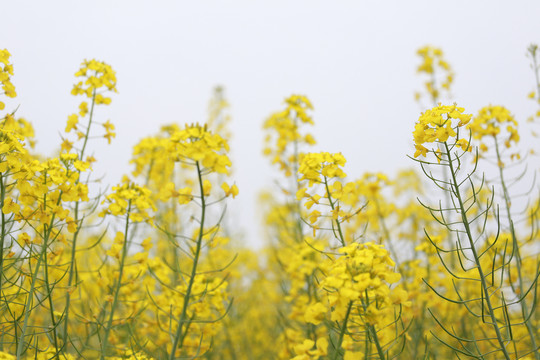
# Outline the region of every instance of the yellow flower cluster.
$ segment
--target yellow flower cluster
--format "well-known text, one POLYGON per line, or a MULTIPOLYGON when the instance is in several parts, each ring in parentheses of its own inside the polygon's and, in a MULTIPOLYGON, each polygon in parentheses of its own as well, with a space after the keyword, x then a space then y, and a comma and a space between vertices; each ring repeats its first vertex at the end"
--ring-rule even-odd
MULTIPOLYGON (((35 223, 31 226, 43 236, 44 229, 53 225, 58 228, 65 226, 70 233, 76 232, 77 226, 76 222, 70 215, 70 210, 64 202, 79 201, 88 201, 88 190, 86 185, 79 182, 79 172, 88 169, 88 164, 77 159, 77 154, 63 154, 58 158, 53 158, 40 162, 32 157, 27 151, 22 140, 26 139, 22 134, 32 134, 33 130, 25 122, 15 121, 11 115, 7 115, 0 130, 0 137, 2 141, 0 148, 0 171, 6 180, 9 176, 16 181, 4 189, 11 197, 6 197, 3 203, 2 210, 3 214, 14 214, 14 220, 35 223)), ((55 230, 57 238, 63 240, 62 236, 55 230)))
POLYGON ((17 178, 29 178, 36 169, 33 170, 29 168, 29 162, 36 166, 37 162, 29 155, 24 143, 25 139, 33 137, 33 127, 25 121, 17 121, 11 114, 7 114, 0 122, 0 160, 0 172, 16 174, 17 178))
POLYGON ((323 356, 328 355, 328 341, 325 337, 320 337, 316 342, 312 340, 308 339, 305 340, 300 344, 295 345, 293 349, 296 356, 290 360, 316 360, 323 356))
POLYGON ((158 189, 162 188, 164 185, 166 180, 170 178, 174 169, 175 163, 171 161, 166 161, 167 157, 162 154, 166 154, 169 147, 170 133, 168 132, 164 135, 152 136, 144 138, 135 145, 133 149, 131 163, 134 164, 134 169, 132 173, 135 176, 140 176, 148 172, 149 181, 158 189))
MULTIPOLYGON (((231 165, 227 152, 229 148, 227 141, 218 134, 214 134, 207 127, 196 124, 187 125, 182 129, 177 126, 169 126, 163 127, 159 135, 142 139, 134 148, 132 162, 136 166, 132 174, 139 176, 145 173, 150 182, 150 187, 156 190, 156 199, 165 202, 172 198, 177 199, 179 204, 187 204, 194 198, 193 191, 194 179, 188 174, 182 174, 182 181, 188 186, 178 187, 172 180, 182 172, 186 172, 189 167, 199 167, 203 176, 211 173, 220 174, 227 174, 231 165), (181 169, 174 168, 180 163, 181 169)), ((225 196, 238 196, 238 188, 235 184, 231 185, 220 179, 225 196)), ((209 193, 212 187, 209 181, 206 181, 205 194, 209 193)))
MULTIPOLYGON (((471 131, 473 138, 481 140, 485 137, 491 137, 495 138, 501 133, 501 127, 505 127, 507 134, 508 134, 504 141, 506 147, 510 147, 512 142, 517 143, 520 139, 517 128, 518 124, 514 117, 506 107, 496 105, 483 107, 478 114, 468 125, 468 129, 471 131)), ((483 141, 480 146, 483 151, 487 151, 488 147, 483 141)))
POLYGON ((73 218, 69 216, 70 210, 66 203, 80 201, 88 201, 88 189, 86 184, 79 182, 80 171, 84 171, 88 168, 88 164, 77 159, 77 154, 63 154, 58 158, 52 158, 41 164, 35 168, 36 172, 35 177, 32 181, 32 187, 20 188, 20 196, 26 201, 21 201, 22 204, 27 205, 21 212, 21 218, 27 221, 34 220, 39 220, 40 224, 35 227, 39 229, 48 224, 54 219, 66 222, 68 231, 71 233, 75 232, 77 225, 73 218), (64 201, 66 205, 62 206, 64 201))
MULTIPOLYGON (((116 90, 116 79, 110 66, 94 60, 83 62, 73 93, 87 98, 68 119, 67 132, 76 131, 83 146, 75 146, 65 139, 58 157, 38 157, 29 151, 34 135, 31 123, 7 113, 0 122, 0 359, 190 359, 287 360, 423 359, 464 357, 488 359, 540 359, 538 339, 540 320, 534 311, 540 303, 535 291, 540 278, 538 250, 539 202, 526 209, 527 221, 516 221, 497 145, 518 143, 517 121, 503 106, 486 106, 475 119, 456 105, 439 105, 422 113, 413 131, 416 158, 433 153, 441 164, 418 160, 426 176, 448 197, 426 205, 416 197, 432 193, 416 172, 406 169, 394 175, 367 171, 354 180, 346 179, 342 153, 305 153, 302 147, 314 143, 312 137, 301 132, 303 124, 312 124, 312 105, 305 96, 293 95, 285 100, 285 109, 271 116, 264 125, 269 134, 265 151, 284 171, 284 177, 261 198, 267 246, 258 250, 244 248, 236 224, 227 222, 225 198, 238 195, 238 186, 227 181, 232 166, 228 155, 227 104, 221 88, 215 89, 207 125, 165 125, 157 135, 142 139, 133 150, 134 171, 106 195, 91 190, 93 157, 84 155, 97 105, 110 103, 107 93, 116 90), (470 138, 484 140, 494 137, 500 177, 487 187, 473 173, 482 164, 477 157, 472 173, 467 162, 470 138), (506 203, 506 219, 493 209, 500 198, 506 203), (100 218, 94 215, 100 203, 105 205, 100 218), (111 226, 122 229, 109 234, 111 226)), ((436 99, 439 69, 451 71, 440 50, 428 47, 418 51, 424 60, 418 71, 431 76, 430 95, 436 99)), ((110 135, 115 128, 108 122, 101 124, 110 135)))
POLYGON ((346 316, 348 307, 352 304, 357 314, 362 317, 365 322, 371 325, 379 324, 381 320, 378 316, 383 309, 392 308, 392 304, 407 300, 407 294, 401 289, 391 290, 389 286, 399 281, 402 276, 394 271, 395 264, 391 259, 388 251, 380 245, 369 243, 352 243, 338 250, 342 255, 332 265, 327 276, 321 281, 320 286, 325 290, 328 303, 327 307, 331 312, 331 321, 342 321, 346 316))
MULTIPOLYGON (((535 78, 535 83, 534 90, 528 93, 528 99, 534 101, 536 110, 533 115, 529 116, 527 119, 528 122, 534 123, 538 124, 537 120, 540 118, 540 110, 537 105, 540 105, 540 75, 539 56, 540 52, 538 50, 539 48, 537 44, 531 44, 527 50, 527 54, 531 61, 531 68, 533 71, 535 78)), ((539 137, 538 130, 530 131, 534 137, 539 137)), ((532 149, 530 150, 534 153, 538 150, 532 149)))
POLYGON ((457 145, 464 151, 470 149, 469 142, 464 138, 459 138, 458 133, 460 128, 468 124, 473 115, 464 114, 465 109, 454 104, 455 105, 440 105, 424 112, 420 117, 416 124, 413 133, 414 142, 416 150, 414 154, 415 158, 421 155, 425 157, 429 149, 423 145, 427 143, 443 143, 447 142, 449 138, 455 139, 453 145, 457 145))
MULTIPOLYGON (((428 79, 424 84, 427 92, 431 98, 432 102, 436 103, 439 99, 442 90, 449 92, 454 76, 454 74, 448 62, 444 58, 443 50, 432 46, 425 46, 417 50, 417 55, 421 56, 422 63, 417 68, 417 72, 428 75, 428 79)), ((421 97, 421 93, 416 93, 416 98, 418 101, 421 97)))
POLYGON ((110 104, 111 99, 103 96, 103 95, 97 92, 102 88, 106 89, 110 91, 117 92, 116 87, 116 74, 112 67, 104 62, 93 60, 86 60, 81 64, 81 68, 75 73, 75 77, 80 77, 84 80, 79 81, 72 89, 72 95, 84 95, 90 99, 95 95, 97 104, 110 104))
POLYGON ((115 216, 129 216, 129 220, 132 222, 152 222, 152 217, 149 211, 156 211, 156 207, 151 198, 151 191, 130 181, 127 177, 125 177, 122 184, 112 187, 113 192, 107 196, 103 203, 107 203, 108 205, 100 214, 100 216, 104 216, 108 214, 115 216))
MULTIPOLYGON (((77 96, 82 95, 89 99, 91 103, 82 100, 79 106, 79 112, 69 115, 66 127, 64 132, 68 133, 72 130, 77 130, 78 140, 87 137, 92 121, 92 117, 95 105, 109 105, 111 102, 111 98, 106 96, 106 92, 117 92, 116 85, 116 75, 112 67, 104 62, 93 60, 85 60, 81 65, 80 69, 75 73, 76 77, 83 78, 79 82, 74 85, 71 92, 72 95, 77 96), (80 125, 80 120, 89 114, 90 118, 87 125, 80 125)), ((106 138, 109 144, 116 135, 114 131, 115 129, 114 125, 108 120, 101 124, 105 131, 104 138, 106 138)), ((72 147, 69 142, 64 144, 68 151, 72 147)))
POLYGON ((230 105, 225 98, 224 92, 224 88, 221 86, 216 86, 213 91, 213 95, 209 103, 208 110, 209 115, 207 120, 208 128, 214 132, 220 134, 222 137, 231 140, 232 134, 228 128, 228 124, 230 121, 231 117, 228 111, 230 105))
MULTIPOLYGON (((71 359, 77 354, 85 358, 124 359, 148 359, 180 356, 195 357, 209 351, 214 339, 220 335, 221 323, 229 310, 228 280, 225 272, 234 258, 234 252, 222 249, 229 241, 220 231, 223 209, 217 214, 209 207, 239 193, 237 186, 228 184, 221 175, 228 173, 231 163, 227 155, 228 145, 222 137, 209 131, 206 126, 188 125, 184 128, 175 125, 164 128, 166 136, 149 138, 138 147, 138 175, 144 175, 149 186, 140 186, 126 177, 103 201, 101 193, 89 199, 90 174, 93 157, 84 156, 95 114, 95 105, 111 103, 106 93, 117 90, 114 71, 106 64, 92 60, 84 62, 76 76, 83 79, 74 86, 73 93, 91 99, 80 103, 78 113, 69 116, 66 132, 76 131, 82 146, 74 147, 72 142, 63 138, 62 149, 58 157, 40 158, 29 153, 27 144, 32 145, 34 132, 31 124, 8 113, 0 121, 0 198, 2 235, 0 239, 0 317, 2 324, 2 358, 71 359), (114 221, 97 220, 93 214, 101 199, 106 206, 100 214, 124 218, 125 226, 111 240, 103 228, 114 221), (179 204, 190 203, 180 213, 174 210, 179 204), (219 189, 221 196, 209 199, 213 189, 219 189), (185 171, 196 167, 195 178, 185 171), (140 222, 157 223, 157 227, 148 227, 140 222), (91 229, 103 229, 100 235, 93 234, 91 229), (136 346, 137 339, 146 339, 136 346), (191 211, 199 209, 198 217, 191 211), (85 125, 78 121, 85 117, 85 125)), ((109 136, 115 128, 108 122, 101 123, 109 136)))
POLYGON ((219 135, 214 134, 205 127, 197 124, 192 125, 188 125, 182 130, 177 131, 171 134, 168 152, 176 161, 185 162, 189 164, 200 163, 207 171, 224 174, 228 173, 228 168, 231 164, 230 160, 224 152, 228 151, 229 147, 226 140, 219 135))
POLYGON ((267 130, 272 130, 265 138, 265 146, 263 152, 272 159, 272 164, 278 164, 288 177, 296 172, 296 168, 290 168, 296 165, 300 154, 299 145, 311 145, 315 144, 315 140, 311 134, 302 135, 299 130, 301 124, 309 124, 313 125, 313 121, 308 111, 313 110, 313 106, 307 97, 300 95, 293 95, 285 99, 286 108, 271 115, 265 122, 263 127, 267 130), (272 141, 275 135, 275 141, 272 141))
MULTIPOLYGON (((11 54, 5 49, 0 51, 0 82, 2 86, 3 94, 8 97, 12 98, 16 97, 16 93, 15 88, 11 81, 10 77, 13 76, 13 65, 9 61, 11 54)), ((0 100, 0 110, 3 110, 5 108, 5 104, 0 100)))
POLYGON ((298 172, 303 176, 299 180, 309 180, 309 186, 311 186, 315 183, 324 183, 324 178, 343 178, 347 176, 340 167, 345 165, 346 160, 341 153, 332 154, 327 152, 323 152, 319 153, 309 153, 302 157, 302 158, 298 172))

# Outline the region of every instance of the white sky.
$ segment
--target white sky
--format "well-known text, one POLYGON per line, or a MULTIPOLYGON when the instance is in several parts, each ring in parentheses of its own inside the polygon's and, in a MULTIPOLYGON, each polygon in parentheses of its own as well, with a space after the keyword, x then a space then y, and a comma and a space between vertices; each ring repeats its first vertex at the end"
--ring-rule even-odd
POLYGON ((412 94, 421 87, 421 79, 414 73, 419 60, 415 54, 417 48, 429 44, 441 47, 455 72, 454 100, 471 113, 490 103, 506 105, 521 122, 535 110, 534 104, 525 97, 534 88, 534 80, 525 54, 528 44, 540 41, 540 1, 265 1, 3 1, 0 46, 12 52, 18 97, 7 107, 21 105, 17 113, 34 123, 40 153, 51 154, 60 142, 59 131, 63 131, 68 114, 75 112, 80 99, 70 95, 75 73, 83 59, 94 58, 108 62, 117 72, 119 94, 114 95, 111 106, 101 108, 96 115, 101 122, 110 119, 117 127, 117 137, 110 146, 99 140, 92 143, 98 163, 95 168, 97 174, 107 174, 104 182, 115 185, 127 171, 132 147, 141 138, 157 132, 160 126, 169 123, 204 122, 207 117, 207 105, 214 85, 224 85, 231 108, 233 138, 231 142, 236 181, 241 192, 232 211, 247 230, 246 241, 256 245, 260 236, 254 227, 257 192, 271 183, 276 174, 262 155, 262 123, 271 112, 281 109, 283 99, 293 93, 306 94, 314 104, 316 151, 342 152, 347 159, 346 173, 358 177, 365 171, 383 171, 391 174, 398 168, 415 166, 405 155, 412 153, 412 130, 421 110, 412 94))

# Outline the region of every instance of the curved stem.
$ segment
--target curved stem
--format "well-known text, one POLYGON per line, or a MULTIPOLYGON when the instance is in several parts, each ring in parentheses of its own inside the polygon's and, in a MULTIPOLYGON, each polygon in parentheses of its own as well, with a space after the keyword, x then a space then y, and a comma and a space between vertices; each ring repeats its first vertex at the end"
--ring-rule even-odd
MULTIPOLYGON (((339 236, 338 239, 341 243, 342 246, 346 246, 345 238, 342 231, 341 224, 339 221, 339 219, 337 215, 335 221, 337 227, 339 236)), ((324 183, 327 195, 332 211, 335 211, 335 205, 333 201, 332 200, 331 194, 329 188, 328 181, 326 176, 324 176, 324 183)))
MULTIPOLYGON (((38 275, 42 262, 44 263, 45 270, 45 282, 46 292, 45 296, 48 297, 50 308, 50 314, 53 325, 53 335, 56 352, 55 357, 57 358, 59 349, 57 340, 56 331, 57 324, 55 324, 53 303, 51 298, 52 292, 48 279, 47 251, 49 244, 50 237, 56 215, 53 212, 48 224, 44 224, 44 228, 42 236, 43 242, 39 256, 36 263, 36 267, 32 276, 32 280, 30 289, 28 293, 28 297, 24 307, 25 309, 25 313, 22 330, 17 348, 17 359, 20 359, 24 351, 24 339, 27 330, 30 317, 30 313, 34 310, 32 307, 34 294, 37 292, 36 285, 38 275)), ((44 212, 46 212, 47 194, 44 194, 42 207, 44 212)), ((61 190, 59 196, 56 202, 57 207, 61 202, 62 194, 61 190)), ((47 173, 45 170, 43 186, 46 186, 47 182, 47 173)), ((31 248, 29 251, 29 256, 31 256, 31 248)), ((46 300, 44 298, 40 303, 46 300)))

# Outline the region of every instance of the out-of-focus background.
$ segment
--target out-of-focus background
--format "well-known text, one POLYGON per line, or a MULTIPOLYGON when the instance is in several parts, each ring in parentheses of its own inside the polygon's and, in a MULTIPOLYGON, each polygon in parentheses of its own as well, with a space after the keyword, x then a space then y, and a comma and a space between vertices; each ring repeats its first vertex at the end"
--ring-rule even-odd
POLYGON ((318 143, 314 151, 342 152, 347 159, 346 172, 353 177, 368 171, 382 171, 393 175, 397 169, 415 165, 405 155, 413 153, 411 132, 420 112, 431 105, 427 100, 423 105, 414 101, 414 92, 422 87, 423 79, 415 73, 420 61, 415 51, 426 43, 440 47, 456 73, 451 98, 472 114, 485 105, 498 104, 508 107, 522 124, 537 108, 526 95, 534 89, 534 80, 526 50, 530 43, 540 41, 540 3, 536 1, 456 1, 452 2, 424 1, 215 1, 105 1, 3 2, 0 47, 11 51, 15 71, 14 82, 19 97, 5 103, 8 109, 18 107, 17 114, 30 120, 35 126, 38 152, 51 155, 58 148, 68 115, 76 111, 80 99, 69 95, 81 60, 94 58, 109 63, 117 72, 119 94, 113 95, 111 106, 100 108, 96 114, 98 121, 112 120, 118 135, 109 146, 104 139, 97 139, 90 145, 98 162, 94 167, 96 175, 104 175, 103 184, 115 185, 131 168, 129 164, 132 148, 142 137, 156 133, 163 124, 204 122, 208 115, 208 102, 215 86, 222 85, 230 105, 232 138, 230 142, 235 171, 233 176, 241 192, 230 208, 235 215, 232 222, 244 229, 246 243, 260 245, 256 204, 258 191, 271 188, 272 180, 277 174, 262 155, 263 137, 262 124, 269 114, 282 108, 283 99, 293 93, 308 95, 315 107, 313 133, 318 143))

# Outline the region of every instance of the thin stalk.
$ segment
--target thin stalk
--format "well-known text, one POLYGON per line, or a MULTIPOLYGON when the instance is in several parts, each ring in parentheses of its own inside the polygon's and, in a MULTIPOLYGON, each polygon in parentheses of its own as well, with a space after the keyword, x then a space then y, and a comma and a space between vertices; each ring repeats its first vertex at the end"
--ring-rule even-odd
MULTIPOLYGON (((53 213, 49 222, 49 224, 44 224, 43 243, 32 278, 31 286, 28 294, 28 298, 25 307, 25 316, 19 342, 17 345, 17 351, 16 355, 18 360, 22 356, 24 345, 24 338, 26 335, 30 314, 33 309, 32 307, 34 294, 36 290, 36 283, 41 264, 43 261, 45 264, 45 284, 47 291, 46 297, 49 297, 51 320, 53 324, 53 334, 56 351, 55 357, 58 357, 58 345, 56 333, 56 324, 54 318, 54 310, 51 298, 52 291, 49 287, 48 278, 47 254, 48 243, 51 233, 56 215, 53 213)), ((47 194, 45 194, 43 200, 43 208, 46 209, 47 198, 47 194)), ((60 204, 62 195, 62 192, 60 192, 56 205, 60 204)), ((46 185, 47 175, 45 171, 44 178, 44 184, 46 185)), ((32 254, 30 250, 28 254, 32 254)))
MULTIPOLYGON (((387 227, 386 222, 383 216, 381 211, 379 202, 375 195, 374 197, 374 201, 378 218, 380 223, 383 230, 383 233, 386 239, 392 256, 397 268, 399 269, 400 268, 400 264, 398 256, 396 251, 392 243, 390 233, 387 227)), ((405 283, 402 284, 406 285, 405 283)))
POLYGON ((204 231, 204 227, 206 211, 206 204, 205 200, 202 175, 199 163, 197 160, 196 165, 198 175, 200 194, 201 192, 201 214, 200 225, 195 252, 193 258, 193 263, 190 277, 184 300, 182 311, 178 323, 178 327, 174 339, 173 344, 169 358, 171 360, 175 359, 176 348, 182 348, 184 336, 183 331, 184 323, 186 320, 188 307, 193 285, 195 280, 199 258, 201 250, 204 231))
MULTIPOLYGON (((50 288, 49 275, 49 270, 48 259, 45 254, 44 261, 45 285, 46 287, 49 306, 50 315, 52 324, 53 334, 53 338, 55 350, 54 358, 59 359, 60 348, 58 344, 58 340, 57 329, 58 325, 55 320, 54 309, 54 305, 51 294, 52 294, 52 289, 50 288)), ((49 225, 45 229, 46 233, 45 237, 49 240, 53 227, 54 217, 52 217, 49 225)), ((63 193, 64 192, 60 191, 59 196, 56 202, 56 206, 61 205, 61 201, 63 193)), ((46 210, 47 195, 45 193, 43 206, 46 210)))
POLYGON ((105 359, 105 354, 107 353, 108 339, 112 326, 114 315, 118 301, 120 291, 122 284, 122 278, 124 269, 125 261, 129 247, 128 238, 129 223, 131 207, 131 200, 128 201, 126 219, 124 233, 124 242, 122 250, 122 254, 119 266, 119 272, 118 279, 114 291, 114 296, 108 321, 105 330, 104 338, 102 343, 101 350, 101 360, 105 359))
MULTIPOLYGON (((378 353, 380 360, 385 360, 384 352, 382 347, 380 344, 375 326, 370 324, 366 324, 366 326, 368 333, 369 337, 371 338, 373 343, 374 343, 378 353)), ((362 300, 362 306, 364 310, 364 312, 366 312, 369 305, 369 300, 367 297, 367 289, 366 292, 366 301, 362 300)))
MULTIPOLYGON (((301 212, 300 201, 296 201, 296 193, 291 194, 295 205, 296 215, 296 237, 294 237, 300 241, 298 242, 303 242, 304 240, 301 212)), ((296 187, 297 192, 300 188, 298 173, 299 165, 299 157, 298 140, 296 137, 293 142, 293 172, 294 180, 296 187)), ((294 123, 296 132, 298 132, 298 120, 295 116, 294 123)))
MULTIPOLYGON (((521 297, 524 293, 524 288, 523 275, 521 269, 522 258, 521 257, 520 250, 511 214, 511 204, 509 192, 505 182, 503 169, 499 147, 496 137, 494 137, 495 146, 500 179, 503 191, 503 195, 505 201, 507 218, 509 223, 512 240, 516 258, 518 278, 518 283, 521 297)), ((531 342, 532 348, 537 350, 536 335, 535 337, 536 330, 530 320, 527 320, 529 317, 527 313, 528 310, 525 297, 523 297, 520 302, 520 306, 522 314, 531 342)), ((535 359, 540 360, 540 352, 535 351, 535 359)), ((532 312, 535 309, 531 309, 532 312)))
MULTIPOLYGON (((427 321, 425 319, 427 304, 426 300, 422 301, 420 318, 416 322, 418 325, 414 332, 416 339, 414 343, 414 354, 413 359, 418 359, 418 348, 422 339, 425 343, 425 347, 427 347, 427 340, 424 334, 424 327, 426 326, 425 322, 427 321)), ((427 272, 426 281, 429 283, 431 279, 431 266, 428 259, 426 268, 427 272)))
POLYGON ((53 358, 57 359, 59 358, 60 348, 58 344, 57 327, 58 325, 55 320, 54 310, 54 306, 51 294, 52 294, 52 289, 50 288, 49 277, 49 266, 47 260, 47 256, 45 256, 44 263, 45 283, 49 305, 49 311, 51 319, 52 325, 53 341, 55 348, 55 353, 53 358))
POLYGON ((35 269, 32 275, 32 279, 30 289, 27 296, 27 300, 24 307, 25 309, 25 314, 24 318, 23 325, 20 336, 16 354, 17 360, 21 359, 21 357, 24 351, 24 339, 26 336, 30 314, 33 309, 33 300, 34 294, 36 290, 36 284, 41 264, 46 256, 46 251, 48 244, 48 237, 44 236, 43 243, 41 251, 37 260, 35 269))
MULTIPOLYGON (((55 351, 54 358, 58 359, 60 350, 58 343, 57 328, 57 324, 55 320, 54 309, 54 305, 52 299, 52 289, 50 288, 49 277, 49 267, 47 259, 47 255, 45 255, 44 260, 44 268, 45 278, 46 294, 48 298, 49 306, 49 310, 52 324, 53 342, 55 347, 55 351)), ((49 227, 48 232, 47 238, 49 238, 52 227, 49 227)))
MULTIPOLYGON (((175 243, 176 240, 172 234, 177 233, 178 229, 178 225, 175 221, 173 224, 174 228, 172 228, 170 222, 166 222, 168 241, 171 246, 170 250, 173 255, 173 259, 172 259, 175 271, 180 271, 180 260, 179 251, 175 243)), ((175 198, 171 198, 171 208, 175 218, 178 210, 178 203, 175 198)), ((172 286, 177 286, 178 282, 178 276, 172 276, 172 286)), ((176 178, 174 168, 171 176, 173 180, 176 178)), ((150 165, 153 166, 154 159, 150 165)))
POLYGON ((380 344, 377 333, 374 326, 372 325, 367 325, 367 327, 375 344, 379 357, 381 360, 385 360, 385 357, 384 352, 380 344))
POLYGON ((81 149, 80 156, 80 160, 83 161, 83 158, 86 147, 89 137, 90 129, 92 124, 94 108, 95 106, 96 88, 94 88, 93 91, 91 107, 89 116, 89 120, 84 139, 83 145, 81 149))
MULTIPOLYGON (((70 263, 65 306, 64 315, 64 326, 63 330, 64 340, 64 348, 69 342, 67 341, 68 335, 69 313, 72 288, 76 273, 76 251, 79 232, 82 226, 82 218, 79 222, 79 209, 80 203, 78 200, 75 204, 74 215, 74 220, 77 225, 77 229, 73 235, 71 249, 70 263)), ((90 111, 89 118, 84 141, 79 157, 82 162, 90 132, 91 125, 92 125, 94 111, 96 92, 94 88, 93 92, 90 111)), ((81 171, 77 170, 79 175, 75 183, 79 184, 81 171)))
MULTIPOLYGON (((335 211, 335 205, 333 201, 332 200, 331 194, 329 188, 328 181, 326 176, 324 176, 324 183, 327 195, 332 211, 335 211)), ((338 239, 341 243, 342 246, 346 246, 346 243, 338 217, 336 217, 335 221, 338 231, 339 235, 339 239, 338 239)))
POLYGON ((347 327, 348 320, 352 309, 353 303, 353 301, 350 301, 348 305, 347 311, 340 331, 338 341, 336 347, 335 346, 336 351, 334 354, 334 360, 336 360, 340 358, 344 358, 341 356, 341 347, 343 340, 347 327))
POLYGON ((0 203, 1 207, 0 208, 1 217, 0 252, 0 290, 3 289, 4 267, 4 248, 6 235, 6 220, 5 215, 1 209, 4 206, 5 196, 4 173, 0 173, 0 203))
POLYGON ((461 213, 462 222, 465 228, 471 251, 472 251, 477 270, 481 281, 482 292, 483 292, 488 310, 489 315, 491 319, 493 328, 496 334, 497 340, 500 346, 500 349, 503 353, 506 360, 510 360, 510 357, 500 331, 497 320, 495 316, 493 307, 490 299, 489 290, 476 248, 469 224, 466 212, 461 195, 458 182, 455 175, 454 168, 448 144, 444 142, 445 151, 448 158, 448 164, 452 178, 452 185, 454 189, 454 194, 458 200, 460 215, 461 213))
MULTIPOLYGON (((432 89, 435 89, 436 84, 436 80, 435 67, 431 75, 431 83, 432 89)), ((445 192, 445 202, 446 200, 445 206, 447 207, 451 206, 451 198, 449 193, 445 192)), ((434 107, 438 106, 440 100, 438 97, 432 96, 433 106, 434 107)), ((444 179, 445 183, 448 183, 449 176, 448 171, 446 168, 443 170, 444 174, 444 179)), ((450 233, 446 232, 447 235, 446 240, 450 241, 450 233)), ((439 148, 441 152, 444 150, 441 145, 439 148)), ((454 265, 454 258, 451 258, 452 265, 454 265)), ((440 92, 437 93, 440 95, 440 92)), ((447 215, 450 216, 450 214, 447 215)))
POLYGON ((537 98, 540 102, 540 81, 538 71, 538 66, 536 56, 536 51, 531 53, 532 57, 533 65, 534 72, 536 85, 537 89, 537 98))

